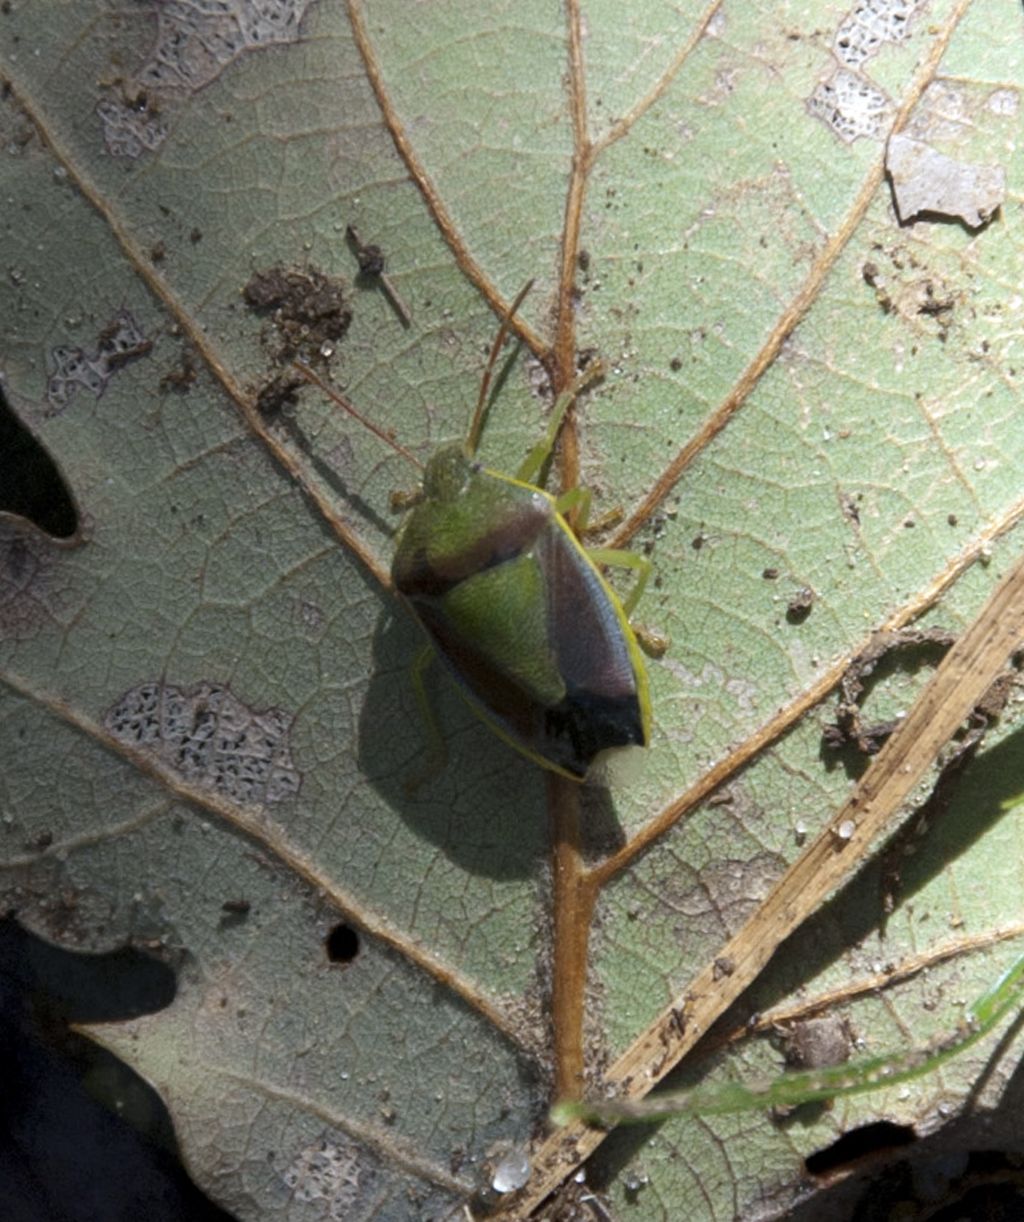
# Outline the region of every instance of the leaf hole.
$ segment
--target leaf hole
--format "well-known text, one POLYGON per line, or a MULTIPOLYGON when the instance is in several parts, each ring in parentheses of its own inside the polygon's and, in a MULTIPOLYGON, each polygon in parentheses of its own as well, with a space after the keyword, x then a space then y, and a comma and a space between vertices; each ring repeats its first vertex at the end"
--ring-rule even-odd
POLYGON ((358 931, 344 923, 339 923, 332 928, 326 939, 325 944, 329 962, 347 964, 352 962, 360 952, 360 940, 358 931))
POLYGON ((78 518, 70 492, 57 465, 47 451, 21 422, 9 405, 4 395, 0 392, 0 510, 18 515, 29 520, 51 537, 66 539, 74 535, 78 527, 78 518))
POLYGON ((828 1176, 835 1172, 849 1168, 853 1164, 876 1155, 911 1144, 916 1141, 916 1133, 912 1127, 887 1121, 880 1121, 859 1127, 845 1134, 829 1146, 808 1157, 805 1164, 808 1174, 820 1177, 828 1176))

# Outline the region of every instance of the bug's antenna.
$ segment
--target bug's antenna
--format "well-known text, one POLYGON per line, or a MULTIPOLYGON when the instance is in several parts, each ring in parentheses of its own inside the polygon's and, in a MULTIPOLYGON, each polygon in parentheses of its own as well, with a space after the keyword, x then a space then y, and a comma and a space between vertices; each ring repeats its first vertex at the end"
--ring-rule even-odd
POLYGON ((339 392, 330 386, 305 363, 297 360, 292 362, 292 367, 306 380, 316 386, 336 404, 408 461, 422 471, 424 465, 414 454, 399 443, 386 431, 362 414, 339 392))
POLYGON ((523 287, 505 313, 490 352, 482 379, 477 403, 466 439, 466 450, 470 456, 475 454, 479 443, 493 368, 507 337, 512 321, 519 307, 533 286, 535 280, 531 279, 523 287))

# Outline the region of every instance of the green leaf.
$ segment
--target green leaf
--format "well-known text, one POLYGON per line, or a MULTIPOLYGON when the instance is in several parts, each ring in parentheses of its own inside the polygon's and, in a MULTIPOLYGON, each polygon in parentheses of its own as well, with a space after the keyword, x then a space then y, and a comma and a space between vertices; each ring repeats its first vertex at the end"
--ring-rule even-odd
MULTIPOLYGON (((932 1135, 969 1104, 963 1143, 1019 1145, 1019 1112, 1005 1101, 1016 1045, 985 1038, 932 1074, 782 1128, 765 1115, 670 1120, 650 1135, 544 1141, 544 1118, 555 1095, 645 1093, 735 995, 726 1019, 676 1075, 688 1082, 775 1077, 800 1024, 827 1010, 865 1055, 928 1044, 1019 954, 1020 814, 1000 804, 1021 788, 1016 701, 958 782, 935 769, 897 841, 847 844, 847 885, 824 906, 810 891, 790 897, 796 932, 789 940, 763 916, 769 891, 844 805, 863 760, 822 746, 838 680, 879 629, 969 625, 1021 550, 1021 298, 1020 9, 995 0, 764 9, 723 5, 301 3, 134 6, 13 2, 0 10, 3 399, 57 467, 78 513, 75 533, 56 539, 15 512, 0 513, 0 741, 4 904, 34 931, 82 952, 143 945, 175 967, 179 991, 166 1009, 92 1032, 155 1084, 170 1108, 187 1166, 202 1188, 241 1218, 431 1218, 452 1212, 528 1148, 533 1177, 505 1215, 524 1218, 546 1191, 576 1192, 576 1160, 595 1148, 590 1181, 617 1214, 698 1219, 785 1210, 806 1184, 803 1158, 878 1117, 932 1135), (533 277, 479 448, 488 467, 515 471, 591 348, 608 371, 573 410, 549 487, 581 480, 625 518, 601 543, 650 551, 656 573, 638 615, 674 642, 651 668, 655 742, 602 786, 558 785, 490 735, 446 682, 435 683, 449 764, 410 796, 428 742, 408 675, 422 638, 388 589, 394 493, 416 482, 406 462, 290 370, 300 356, 419 458, 464 435, 500 316, 533 277), (885 173, 886 137, 896 130, 966 169, 936 207, 901 225, 885 173), (976 229, 956 218, 976 207, 971 166, 1003 170, 1005 202, 976 229), (361 274, 347 227, 384 252, 387 283, 361 274), (736 933, 769 965, 759 976, 723 952, 736 933), (679 1019, 668 1050, 652 1038, 670 1013, 679 1019), (710 971, 722 996, 690 991, 710 971)), ((871 677, 863 718, 881 722, 911 708, 934 660, 895 655, 871 677)))

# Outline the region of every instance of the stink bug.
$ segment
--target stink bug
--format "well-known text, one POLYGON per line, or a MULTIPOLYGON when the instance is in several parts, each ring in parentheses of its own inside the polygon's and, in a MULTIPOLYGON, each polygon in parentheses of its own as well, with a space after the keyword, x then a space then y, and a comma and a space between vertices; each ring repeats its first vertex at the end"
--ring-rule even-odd
MULTIPOLYGON (((646 583, 648 561, 631 553, 601 549, 587 552, 563 515, 574 505, 586 510, 590 494, 574 488, 557 499, 532 482, 551 453, 563 417, 578 390, 594 376, 581 378, 557 398, 547 433, 512 477, 483 467, 475 458, 484 419, 491 373, 528 283, 511 306, 492 345, 466 441, 442 447, 424 465, 420 491, 397 502, 409 510, 398 532, 391 572, 393 583, 474 710, 501 738, 537 764, 581 782, 595 757, 608 748, 649 743, 651 715, 648 682, 637 639, 627 617, 646 583), (624 605, 601 574, 597 564, 619 564, 639 571, 635 588, 624 605)), ((420 462, 304 365, 296 365, 303 376, 410 461, 420 462)))

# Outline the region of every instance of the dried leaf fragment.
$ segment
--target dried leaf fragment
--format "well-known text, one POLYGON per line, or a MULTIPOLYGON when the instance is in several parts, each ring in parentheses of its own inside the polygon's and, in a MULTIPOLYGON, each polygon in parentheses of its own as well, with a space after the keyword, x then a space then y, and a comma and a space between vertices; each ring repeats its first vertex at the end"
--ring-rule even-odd
POLYGON ((897 133, 888 140, 886 167, 891 180, 895 205, 902 224, 925 212, 960 218, 973 229, 985 224, 1002 204, 1005 196, 1005 171, 1001 165, 984 165, 959 161, 947 156, 925 143, 897 133))

